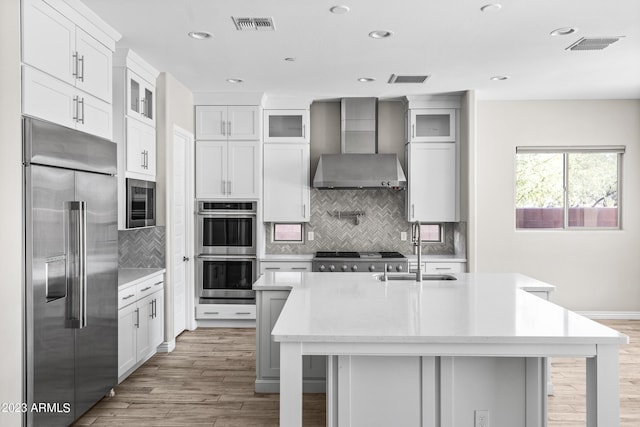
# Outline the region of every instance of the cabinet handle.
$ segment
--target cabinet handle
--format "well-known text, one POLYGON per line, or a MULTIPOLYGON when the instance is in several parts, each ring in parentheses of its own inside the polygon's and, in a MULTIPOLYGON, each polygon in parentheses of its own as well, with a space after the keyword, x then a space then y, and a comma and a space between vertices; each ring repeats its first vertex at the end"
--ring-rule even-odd
POLYGON ((411 206, 411 217, 414 218, 415 216, 415 206, 413 203, 411 206))
POLYGON ((303 204, 302 207, 302 217, 305 218, 306 216, 306 204, 303 204))
POLYGON ((80 106, 82 107, 78 109, 81 111, 81 115, 79 115, 78 122, 82 124, 85 124, 85 106, 84 97, 79 97, 78 100, 78 104, 79 108, 80 106))
POLYGON ((79 120, 79 104, 78 102, 79 98, 78 96, 74 96, 73 100, 74 106, 74 112, 73 121, 77 123, 79 120))
POLYGON ((154 317, 154 300, 153 300, 149 302, 150 307, 150 311, 149 318, 153 319, 154 317))
POLYGON ((141 153, 141 168, 144 169, 145 167, 145 150, 142 150, 141 153))
POLYGON ((150 287, 152 286, 149 286, 141 290, 141 292, 144 292, 152 288, 150 287))
POLYGON ((231 136, 231 129, 232 131, 231 121, 228 121, 227 124, 228 132, 228 136, 231 136))
POLYGON ((154 286, 162 285, 163 283, 163 281, 162 281, 155 283, 154 286))
POLYGON ((266 267, 265 270, 280 270, 280 267, 266 267))
POLYGON ((213 315, 217 315, 220 313, 218 312, 204 312, 204 314, 213 315))
POLYGON ((436 270, 445 271, 452 270, 452 268, 450 267, 437 267, 436 270))
POLYGON ((224 180, 221 181, 222 185, 222 194, 226 194, 226 181, 224 180))
POLYGON ((305 138, 306 138, 306 126, 304 123, 302 126, 302 137, 305 138))
POLYGON ((74 65, 73 73, 72 74, 75 79, 78 79, 79 71, 78 73, 79 68, 78 57, 78 53, 77 51, 72 54, 74 65))
POLYGON ((415 124, 412 124, 412 132, 411 137, 414 138, 415 136, 415 124))
POLYGON ((84 63, 84 55, 83 55, 78 58, 78 62, 81 66, 80 68, 81 72, 78 73, 78 77, 77 77, 80 81, 84 82, 84 68, 85 70, 84 63))
POLYGON ((239 315, 249 315, 252 313, 250 312, 237 312, 234 314, 239 315))
POLYGON ((305 271, 307 270, 307 267, 292 267, 292 270, 296 270, 305 271))
POLYGON ((145 100, 144 98, 140 100, 140 113, 143 117, 147 117, 145 111, 145 100))
POLYGON ((222 135, 226 135, 226 123, 223 119, 223 121, 221 121, 221 131, 222 135))
POLYGON ((121 298, 124 300, 130 299, 130 298, 134 297, 134 294, 131 294, 127 295, 128 296, 121 298))
POLYGON ((232 181, 230 180, 228 181, 227 182, 227 194, 229 194, 230 195, 232 191, 232 181))
POLYGON ((149 164, 148 159, 149 161, 149 154, 148 150, 145 150, 145 169, 148 169, 149 164))
POLYGON ((141 327, 140 326, 139 312, 139 308, 137 308, 135 309, 136 315, 136 321, 134 325, 137 328, 141 327))

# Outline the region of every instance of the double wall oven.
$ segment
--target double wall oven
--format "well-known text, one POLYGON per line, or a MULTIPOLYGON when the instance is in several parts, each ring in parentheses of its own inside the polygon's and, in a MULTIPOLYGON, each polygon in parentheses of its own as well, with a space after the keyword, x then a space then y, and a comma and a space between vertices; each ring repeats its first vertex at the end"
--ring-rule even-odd
POLYGON ((255 292, 251 289, 257 273, 256 238, 257 202, 236 202, 204 201, 197 201, 196 221, 197 251, 196 273, 200 299, 201 303, 247 304, 255 302, 255 292))

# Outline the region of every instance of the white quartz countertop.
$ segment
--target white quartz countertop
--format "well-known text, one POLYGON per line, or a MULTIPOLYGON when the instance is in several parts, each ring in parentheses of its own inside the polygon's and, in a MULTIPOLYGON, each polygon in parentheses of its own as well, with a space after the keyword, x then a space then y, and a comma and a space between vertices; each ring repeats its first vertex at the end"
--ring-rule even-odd
POLYGON ((291 289, 291 293, 271 333, 277 341, 306 342, 444 343, 525 344, 569 343, 574 344, 622 344, 628 342, 628 338, 614 330, 529 293, 524 290, 552 290, 553 286, 520 274, 499 274, 465 273, 455 274, 457 281, 395 281, 381 282, 371 273, 274 273, 264 274, 254 285, 255 290, 291 289))
POLYGON ((165 272, 167 270, 164 268, 118 268, 118 287, 124 287, 133 285, 138 283, 148 278, 165 272))

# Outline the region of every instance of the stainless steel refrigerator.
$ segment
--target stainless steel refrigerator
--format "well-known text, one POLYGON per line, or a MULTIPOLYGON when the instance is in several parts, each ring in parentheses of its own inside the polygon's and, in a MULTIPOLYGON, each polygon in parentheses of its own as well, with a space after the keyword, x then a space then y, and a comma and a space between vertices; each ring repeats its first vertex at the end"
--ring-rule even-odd
POLYGON ((25 314, 26 376, 25 380, 26 426, 68 426, 117 385, 117 213, 116 143, 33 118, 23 118, 25 245, 25 314))

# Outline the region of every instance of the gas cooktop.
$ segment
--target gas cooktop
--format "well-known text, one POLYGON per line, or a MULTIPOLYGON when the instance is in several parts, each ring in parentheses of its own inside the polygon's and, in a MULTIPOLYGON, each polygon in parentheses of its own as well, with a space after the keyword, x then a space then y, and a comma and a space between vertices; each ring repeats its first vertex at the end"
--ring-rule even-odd
POLYGON ((402 259, 406 257, 398 252, 391 251, 373 252, 361 252, 339 251, 320 251, 315 253, 315 258, 335 258, 358 259, 380 259, 384 258, 389 259, 395 258, 402 259))

